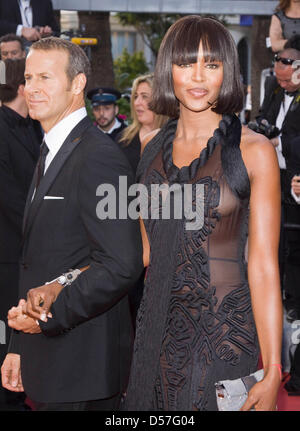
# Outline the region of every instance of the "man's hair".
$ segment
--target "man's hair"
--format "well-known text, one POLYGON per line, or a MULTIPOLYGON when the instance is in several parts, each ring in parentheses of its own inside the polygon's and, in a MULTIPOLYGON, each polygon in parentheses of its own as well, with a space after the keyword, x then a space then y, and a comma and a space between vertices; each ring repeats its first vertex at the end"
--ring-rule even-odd
MULTIPOLYGON (((49 38, 44 38, 32 44, 29 51, 35 50, 50 51, 54 50, 66 52, 68 55, 68 62, 66 70, 67 77, 71 83, 78 74, 82 73, 87 77, 87 83, 90 75, 90 63, 88 58, 85 53, 81 47, 69 41, 60 38, 54 37, 47 37, 49 38)), ((85 90, 86 90, 88 86, 86 83, 85 90)))
POLYGON ((174 93, 172 71, 173 64, 177 65, 191 63, 196 63, 199 49, 200 41, 202 45, 205 61, 221 61, 223 65, 223 81, 217 101, 212 110, 219 114, 226 114, 240 112, 243 107, 243 97, 244 97, 237 52, 234 40, 228 30, 218 21, 212 18, 204 18, 198 15, 190 15, 182 18, 177 21, 170 27, 161 44, 156 65, 152 100, 150 107, 155 113, 166 115, 172 118, 178 117, 179 113, 179 103, 174 93))
POLYGON ((284 51, 286 49, 294 49, 298 51, 299 51, 299 55, 300 53, 300 34, 297 34, 293 36, 285 43, 284 47, 284 51))
POLYGON ((2 103, 10 102, 14 100, 17 96, 18 89, 20 85, 25 84, 24 74, 25 68, 25 58, 21 59, 6 59, 4 62, 5 66, 6 84, 0 84, 0 99, 2 103))
POLYGON ((1 43, 14 42, 19 42, 20 46, 23 52, 24 50, 24 44, 22 38, 12 33, 10 33, 5 35, 0 38, 0 45, 1 43))

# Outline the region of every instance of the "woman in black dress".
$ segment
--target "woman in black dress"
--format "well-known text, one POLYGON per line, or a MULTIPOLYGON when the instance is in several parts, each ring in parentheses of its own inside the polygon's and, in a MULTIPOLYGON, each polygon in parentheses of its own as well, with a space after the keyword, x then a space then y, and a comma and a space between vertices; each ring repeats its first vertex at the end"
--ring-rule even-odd
POLYGON ((148 216, 143 218, 142 229, 144 247, 144 262, 148 269, 144 293, 137 319, 137 328, 131 373, 124 409, 133 410, 217 410, 214 383, 220 380, 243 377, 257 370, 259 353, 262 359, 265 375, 263 380, 253 386, 242 410, 274 410, 280 381, 282 310, 277 257, 280 217, 280 188, 278 164, 273 146, 266 138, 242 126, 236 114, 243 108, 243 98, 236 48, 230 33, 215 19, 187 16, 176 22, 168 31, 161 45, 157 62, 151 107, 156 112, 173 118, 162 129, 146 139, 146 145, 136 174, 151 196, 152 186, 176 186, 184 194, 187 185, 192 186, 192 207, 203 215, 202 224, 193 229, 187 228, 188 212, 179 218, 176 204, 168 220, 163 217, 163 201, 168 198, 175 204, 175 193, 162 193, 158 218, 149 197, 148 216), (247 264, 244 256, 247 238, 249 247, 247 264))

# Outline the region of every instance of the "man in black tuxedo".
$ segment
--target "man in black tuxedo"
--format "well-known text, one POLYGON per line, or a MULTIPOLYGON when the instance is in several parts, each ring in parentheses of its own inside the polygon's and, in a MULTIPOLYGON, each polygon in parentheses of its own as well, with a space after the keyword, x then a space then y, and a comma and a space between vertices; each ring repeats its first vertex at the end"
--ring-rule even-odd
POLYGON ((22 37, 31 42, 39 39, 43 36, 49 35, 53 32, 59 32, 59 26, 56 21, 54 14, 51 0, 0 0, 0 36, 10 33, 14 33, 22 37))
POLYGON ((33 44, 27 57, 25 75, 26 83, 25 92, 31 118, 39 119, 45 132, 43 148, 28 196, 24 216, 22 260, 20 279, 20 305, 9 312, 9 325, 17 330, 12 335, 8 354, 2 367, 2 382, 7 389, 24 392, 35 402, 37 410, 109 410, 117 408, 121 393, 126 387, 131 355, 132 330, 127 293, 142 271, 142 246, 138 221, 119 217, 119 200, 127 205, 127 191, 119 187, 119 177, 126 177, 129 186, 134 180, 130 167, 120 148, 94 126, 86 114, 84 94, 89 67, 88 60, 80 47, 58 38, 45 38, 33 44), (98 205, 104 199, 99 190, 100 185, 106 185, 116 192, 116 217, 99 219, 98 205), (32 313, 32 300, 41 311, 46 304, 48 296, 56 299, 50 310, 50 317, 32 313), (21 306, 23 312, 31 313, 34 318, 20 312, 21 306), (27 295, 27 304, 23 303, 27 295))
MULTIPOLYGON (((281 134, 271 140, 277 151, 281 172, 283 199, 283 230, 281 239, 285 237, 286 251, 284 258, 284 267, 283 286, 285 298, 285 307, 289 320, 300 320, 300 231, 295 227, 300 225, 300 205, 296 203, 296 198, 292 188, 292 181, 294 177, 300 174, 300 58, 300 34, 290 39, 285 46, 284 50, 275 56, 275 76, 267 79, 265 88, 266 92, 260 115, 272 124, 277 126, 281 134)), ((292 376, 291 380, 286 387, 290 393, 295 392, 300 394, 300 364, 295 362, 300 360, 300 351, 299 346, 292 362, 291 372, 292 376)))
MULTIPOLYGON (((296 172, 293 167, 295 156, 295 151, 300 152, 299 138, 300 134, 300 124, 299 120, 300 112, 300 105, 299 101, 300 91, 300 80, 298 76, 300 55, 300 36, 296 36, 287 42, 286 47, 283 51, 275 55, 275 64, 274 69, 275 75, 266 79, 265 88, 265 95, 258 120, 266 119, 272 125, 277 126, 279 131, 279 135, 271 140, 277 152, 281 175, 282 203, 283 222, 286 223, 290 217, 291 208, 296 205, 294 200, 291 195, 291 179, 296 172)), ((280 258, 281 264, 282 280, 285 278, 284 288, 287 295, 291 295, 296 286, 294 280, 288 281, 294 270, 288 270, 290 262, 291 252, 286 262, 284 255, 284 244, 283 237, 291 235, 288 231, 284 236, 282 232, 281 239, 281 248, 280 258)))
MULTIPOLYGON (((40 144, 42 137, 40 126, 35 124, 28 116, 28 109, 24 94, 24 81, 25 60, 5 60, 6 76, 6 83, 0 83, 0 100, 3 104, 0 108, 0 230, 0 320, 6 323, 6 339, 10 337, 7 325, 7 310, 16 303, 18 296, 18 280, 22 233, 22 222, 27 194, 38 158, 40 144)), ((8 400, 12 404, 14 398, 3 390, 0 394, 0 409, 3 404, 7 406, 8 400)), ((7 349, 7 345, 3 343, 0 347, 0 361, 3 362, 7 349)))

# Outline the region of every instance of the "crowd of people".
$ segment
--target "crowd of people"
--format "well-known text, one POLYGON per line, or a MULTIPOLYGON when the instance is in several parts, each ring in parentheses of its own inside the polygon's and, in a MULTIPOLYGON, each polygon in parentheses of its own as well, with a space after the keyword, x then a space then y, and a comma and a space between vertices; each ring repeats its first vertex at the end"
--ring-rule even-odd
MULTIPOLYGON (((47 411, 120 410, 217 411, 216 382, 248 378, 262 363, 263 375, 250 389, 242 410, 276 410, 277 394, 282 381, 282 344, 283 306, 290 321, 300 320, 300 295, 298 289, 300 254, 300 122, 300 79, 297 74, 300 64, 299 1, 282 1, 271 20, 270 33, 274 55, 274 71, 265 84, 265 97, 254 127, 241 124, 239 115, 244 105, 244 93, 235 43, 229 31, 217 19, 188 15, 176 21, 168 30, 161 44, 154 73, 136 77, 131 89, 131 124, 127 124, 119 114, 118 101, 122 95, 117 89, 104 87, 89 89, 90 63, 83 50, 70 42, 50 35, 57 29, 50 1, 21 0, 7 8, 7 2, 0 1, 0 102, 0 229, 1 319, 10 327, 8 344, 1 346, 2 404, 6 409, 47 411), (201 214, 201 222, 196 229, 188 227, 201 214), (86 99, 91 103, 93 121, 87 113, 86 99), (139 217, 131 217, 133 205, 138 209, 139 217)), ((300 395, 300 350, 298 346, 292 359, 289 381, 284 385, 289 394, 300 395)))

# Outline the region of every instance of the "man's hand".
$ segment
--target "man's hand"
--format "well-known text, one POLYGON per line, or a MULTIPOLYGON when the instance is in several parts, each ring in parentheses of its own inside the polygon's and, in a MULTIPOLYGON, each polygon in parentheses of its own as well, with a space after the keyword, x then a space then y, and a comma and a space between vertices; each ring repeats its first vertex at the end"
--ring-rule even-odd
POLYGON ((8 318, 8 323, 9 327, 22 332, 32 334, 41 333, 41 330, 36 320, 29 317, 23 313, 23 307, 26 306, 26 301, 23 299, 21 299, 17 307, 13 307, 9 310, 7 318, 8 318))
POLYGON ((61 290, 62 290, 63 286, 57 282, 54 282, 35 288, 29 290, 27 296, 27 303, 23 308, 23 312, 34 319, 39 319, 46 322, 47 321, 47 317, 51 317, 51 313, 49 313, 50 308, 53 303, 56 299, 61 290))
POLYGON ((22 383, 20 365, 20 355, 16 354, 8 353, 3 363, 1 368, 2 386, 7 389, 11 391, 18 392, 24 392, 24 389, 22 383))
POLYGON ((40 27, 39 29, 41 37, 46 37, 51 36, 52 32, 52 30, 50 26, 46 26, 44 27, 40 27))
POLYGON ((298 196, 300 196, 300 174, 299 176, 295 175, 292 179, 291 184, 292 189, 294 193, 298 196))
POLYGON ((41 35, 38 29, 36 28, 23 27, 21 33, 22 36, 29 41, 36 41, 40 39, 41 37, 41 35))

